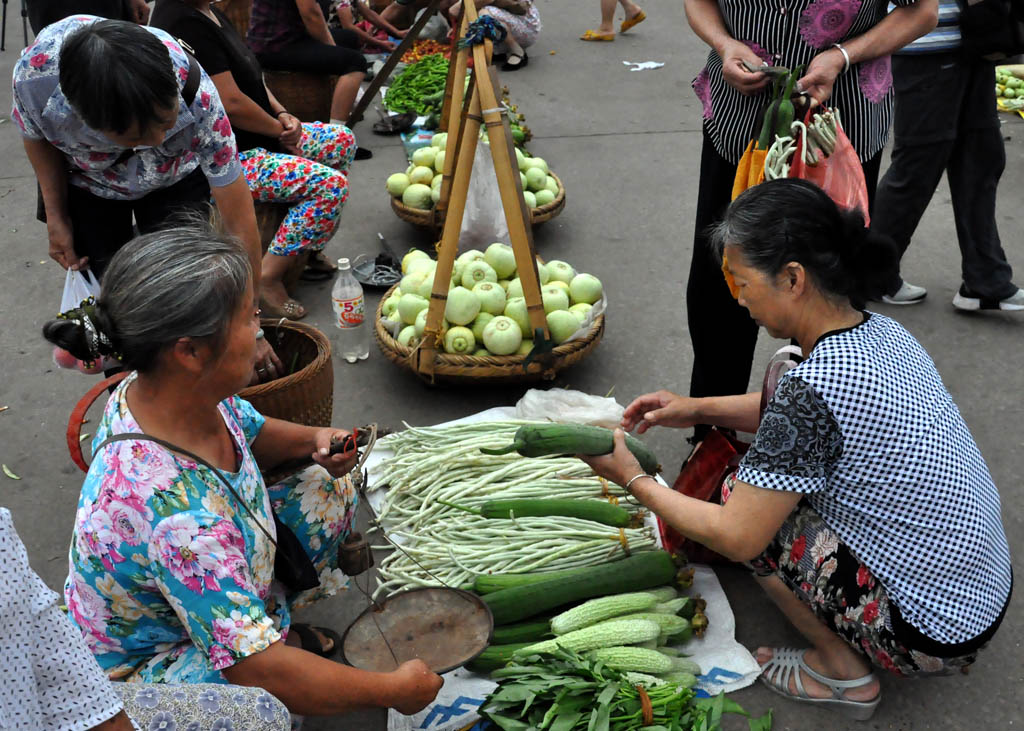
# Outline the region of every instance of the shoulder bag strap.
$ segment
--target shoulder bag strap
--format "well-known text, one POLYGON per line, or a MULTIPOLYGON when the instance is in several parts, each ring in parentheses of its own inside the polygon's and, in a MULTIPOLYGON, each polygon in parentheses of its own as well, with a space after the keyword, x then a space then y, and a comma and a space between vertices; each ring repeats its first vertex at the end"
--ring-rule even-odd
POLYGON ((179 453, 206 467, 212 471, 235 499, 249 515, 269 541, 277 548, 277 542, 259 519, 237 492, 222 472, 206 460, 191 452, 167 441, 142 433, 123 433, 110 436, 99 444, 93 452, 93 458, 106 446, 111 443, 121 441, 150 441, 158 444, 173 452, 179 453))
POLYGON ((195 99, 201 80, 201 69, 200 65, 194 57, 192 49, 188 47, 181 39, 177 41, 181 44, 187 56, 189 64, 187 79, 181 92, 181 95, 187 106, 191 106, 195 99))

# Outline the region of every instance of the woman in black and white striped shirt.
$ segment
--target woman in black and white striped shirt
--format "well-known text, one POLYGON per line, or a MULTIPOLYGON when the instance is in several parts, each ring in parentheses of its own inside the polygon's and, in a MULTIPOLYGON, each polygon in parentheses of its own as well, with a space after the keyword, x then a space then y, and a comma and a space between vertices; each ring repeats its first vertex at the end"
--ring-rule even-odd
POLYGON ((792 67, 808 64, 797 86, 818 102, 839 108, 845 127, 864 168, 869 200, 873 199, 881 155, 889 127, 892 104, 889 54, 935 27, 938 0, 895 0, 896 9, 886 15, 888 0, 684 0, 687 16, 692 29, 711 47, 706 65, 692 84, 703 104, 704 134, 693 255, 687 289, 688 325, 695 354, 689 394, 695 397, 744 393, 747 389, 758 327, 731 296, 706 241, 705 230, 720 218, 730 200, 736 166, 749 140, 756 135, 755 125, 760 110, 767 104, 770 79, 764 73, 747 71, 742 62, 792 67))

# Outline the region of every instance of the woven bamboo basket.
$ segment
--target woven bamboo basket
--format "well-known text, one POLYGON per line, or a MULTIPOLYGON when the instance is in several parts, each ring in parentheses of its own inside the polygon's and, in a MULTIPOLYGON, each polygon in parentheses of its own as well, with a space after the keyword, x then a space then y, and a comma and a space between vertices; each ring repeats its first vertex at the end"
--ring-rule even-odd
POLYGON ((269 382, 248 387, 238 395, 251 402, 258 412, 266 416, 311 426, 330 426, 333 412, 333 387, 334 373, 331 361, 331 346, 325 334, 313 326, 298 322, 263 319, 261 323, 269 343, 273 346, 285 369, 294 370, 290 374, 269 382), (294 359, 295 369, 290 369, 294 359))
MULTIPOLYGON (((391 200, 391 207, 398 217, 416 226, 437 231, 443 227, 445 217, 444 213, 433 208, 425 210, 413 208, 405 205, 399 197, 389 196, 391 200)), ((554 173, 548 172, 558 184, 559 192, 551 203, 531 209, 531 223, 535 226, 550 220, 560 214, 565 207, 566 195, 564 184, 554 173)))
POLYGON ((328 122, 330 118, 330 110, 334 90, 338 77, 325 74, 310 74, 298 72, 277 71, 265 70, 264 75, 266 85, 285 108, 303 122, 328 122))
MULTIPOLYGON (((554 379, 558 372, 584 359, 599 344, 604 332, 604 315, 598 315, 586 337, 555 346, 552 360, 544 364, 534 361, 524 370, 525 355, 498 356, 474 356, 458 355, 439 352, 436 356, 433 383, 461 383, 500 384, 533 382, 554 379)), ((383 354, 391 361, 416 373, 413 355, 416 349, 400 345, 383 324, 381 311, 385 300, 398 290, 396 284, 381 299, 375 315, 375 338, 383 354)))

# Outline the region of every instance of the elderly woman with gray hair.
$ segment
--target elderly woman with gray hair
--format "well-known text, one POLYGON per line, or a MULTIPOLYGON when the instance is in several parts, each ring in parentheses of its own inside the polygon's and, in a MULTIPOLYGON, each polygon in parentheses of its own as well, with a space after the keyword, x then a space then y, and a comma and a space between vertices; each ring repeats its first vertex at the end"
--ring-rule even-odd
POLYGON ((323 659, 336 650, 337 634, 293 623, 290 612, 342 589, 347 580, 337 565, 339 546, 350 530, 357 495, 345 477, 355 457, 329 454, 331 444, 349 434, 333 428, 314 428, 265 417, 234 394, 250 381, 259 322, 250 264, 243 250, 233 241, 199 227, 167 230, 135 239, 115 255, 105 275, 100 296, 44 326, 44 337, 85 360, 115 353, 132 372, 111 395, 93 441, 93 461, 82 490, 74 527, 65 597, 70 615, 109 678, 143 682, 229 683, 263 687, 299 715, 332 715, 363 707, 391 707, 408 714, 419 710, 434 698, 442 682, 421 661, 410 661, 391 673, 369 673, 323 659), (302 457, 316 463, 273 485, 266 485, 260 472, 302 457))

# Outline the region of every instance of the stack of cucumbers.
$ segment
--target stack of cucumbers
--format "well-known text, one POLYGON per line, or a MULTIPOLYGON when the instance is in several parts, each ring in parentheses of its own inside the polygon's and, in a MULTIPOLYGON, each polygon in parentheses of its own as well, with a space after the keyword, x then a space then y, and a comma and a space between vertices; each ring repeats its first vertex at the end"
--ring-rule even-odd
POLYGON ((496 624, 491 645, 467 667, 475 672, 490 673, 511 661, 539 654, 550 654, 560 650, 586 654, 617 670, 641 673, 690 688, 701 670, 694 662, 682 657, 674 647, 702 634, 707 625, 703 599, 680 595, 676 588, 692 584, 692 571, 680 570, 677 559, 664 551, 648 551, 601 566, 544 574, 479 576, 472 588, 482 595, 492 612, 496 624))

